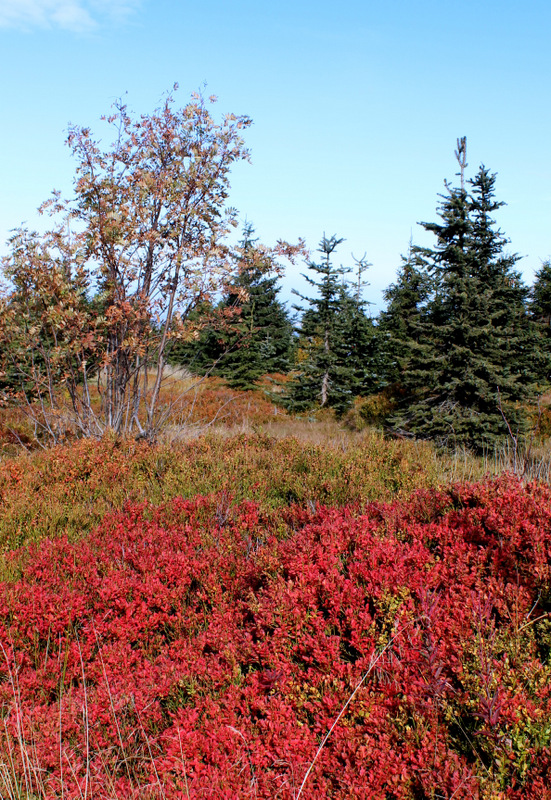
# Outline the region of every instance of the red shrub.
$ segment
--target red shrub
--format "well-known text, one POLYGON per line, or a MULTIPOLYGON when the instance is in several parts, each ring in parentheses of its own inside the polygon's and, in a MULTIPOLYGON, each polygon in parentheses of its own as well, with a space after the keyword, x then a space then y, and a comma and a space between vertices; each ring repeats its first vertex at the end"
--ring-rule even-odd
POLYGON ((1 750, 12 755, 14 773, 44 797, 89 797, 302 798, 549 798, 546 777, 550 768, 551 714, 548 611, 550 607, 551 496, 548 488, 505 480, 462 486, 448 492, 418 493, 407 503, 372 505, 362 517, 344 509, 321 508, 314 514, 295 507, 263 517, 251 502, 232 507, 223 495, 175 501, 163 507, 133 506, 109 518, 86 540, 45 542, 29 554, 21 579, 1 588, 1 750), (318 746, 363 677, 367 676, 317 757, 318 746), (312 760, 316 760, 301 791, 300 786, 312 760))

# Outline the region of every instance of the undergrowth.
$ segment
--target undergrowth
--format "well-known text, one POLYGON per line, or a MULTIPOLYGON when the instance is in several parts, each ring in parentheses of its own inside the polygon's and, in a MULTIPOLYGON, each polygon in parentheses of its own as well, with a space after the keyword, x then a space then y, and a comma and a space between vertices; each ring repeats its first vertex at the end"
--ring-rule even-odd
POLYGON ((227 491, 154 505, 133 502, 78 541, 46 540, 12 556, 18 576, 0 586, 0 789, 3 797, 53 798, 280 798, 286 800, 348 799, 545 800, 551 797, 551 628, 550 623, 551 490, 547 487, 505 478, 443 490, 423 489, 392 503, 370 502, 362 509, 234 501, 227 491))
POLYGON ((74 443, 5 459, 0 464, 0 547, 4 552, 27 542, 65 534, 71 540, 80 537, 101 521, 107 512, 122 508, 125 503, 147 501, 157 503, 179 496, 225 492, 237 501, 254 500, 262 508, 278 508, 290 503, 340 505, 353 503, 360 504, 376 499, 388 499, 422 486, 435 485, 439 479, 438 463, 430 445, 401 442, 385 442, 380 435, 366 433, 336 440, 333 445, 326 446, 294 438, 279 439, 262 433, 229 437, 215 434, 182 442, 174 441, 152 446, 144 442, 106 438, 100 441, 82 439, 74 443))
MULTIPOLYGON (((483 478, 512 466, 509 451, 475 459, 467 453, 438 454, 430 444, 386 439, 373 430, 349 432, 329 418, 308 421, 275 414, 252 396, 229 402, 229 425, 195 438, 175 423, 157 444, 104 437, 24 453, 15 439, 19 452, 0 461, 0 761, 0 796, 9 800, 187 800, 193 798, 416 800, 551 800, 547 777, 551 769, 551 489, 527 481, 532 472, 543 477, 548 456, 543 445, 513 454, 521 477, 483 478)), ((199 415, 226 401, 225 387, 212 382, 192 411, 199 415)))

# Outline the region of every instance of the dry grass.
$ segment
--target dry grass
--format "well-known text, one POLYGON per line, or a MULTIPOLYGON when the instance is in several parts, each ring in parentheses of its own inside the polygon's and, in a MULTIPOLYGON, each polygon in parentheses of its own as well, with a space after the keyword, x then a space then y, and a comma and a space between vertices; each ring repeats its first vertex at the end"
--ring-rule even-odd
POLYGON ((481 480, 487 476, 496 476, 506 473, 512 473, 527 481, 539 481, 551 483, 551 438, 540 442, 526 438, 521 440, 504 440, 493 449, 486 452, 481 456, 476 456, 464 449, 458 449, 452 453, 442 453, 439 458, 443 484, 456 482, 481 480))
POLYGON ((293 503, 334 505, 363 504, 372 500, 388 500, 421 487, 440 484, 440 461, 429 444, 384 440, 378 432, 350 433, 326 421, 318 428, 314 424, 284 421, 279 429, 276 425, 250 432, 228 427, 201 437, 165 440, 153 446, 143 442, 106 438, 100 441, 85 440, 4 459, 0 464, 0 550, 5 551, 29 542, 65 534, 71 539, 79 538, 101 521, 107 512, 122 508, 126 502, 163 502, 177 496, 189 497, 223 491, 234 502, 253 499, 266 511, 293 503))

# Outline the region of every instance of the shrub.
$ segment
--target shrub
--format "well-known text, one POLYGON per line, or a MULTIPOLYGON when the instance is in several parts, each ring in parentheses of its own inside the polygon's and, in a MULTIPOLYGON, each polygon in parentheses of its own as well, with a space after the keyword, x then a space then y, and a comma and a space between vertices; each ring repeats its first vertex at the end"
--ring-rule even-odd
POLYGON ((185 442, 151 446, 143 442, 106 437, 100 441, 84 440, 0 462, 0 548, 4 551, 44 536, 53 537, 66 534, 70 540, 80 537, 100 522, 107 512, 122 508, 126 502, 159 502, 178 496, 188 497, 220 491, 230 492, 236 500, 254 500, 264 508, 280 507, 290 503, 339 505, 392 498, 395 494, 436 482, 438 469, 430 446, 398 442, 387 443, 380 436, 366 435, 351 442, 348 447, 319 445, 288 438, 281 440, 259 434, 228 437, 213 435, 185 442))
POLYGON ((549 651, 551 496, 549 488, 504 478, 492 482, 418 491, 408 500, 370 504, 364 509, 293 506, 268 509, 248 500, 235 505, 226 492, 190 499, 177 498, 159 506, 135 503, 108 517, 94 532, 73 544, 62 538, 31 547, 21 567, 21 554, 12 555, 23 573, 1 588, 0 751, 6 754, 0 773, 40 797, 289 798, 479 798, 550 798, 547 779, 551 765, 551 693, 549 651), (304 786, 300 785, 327 731, 359 683, 358 691, 318 756, 304 786))

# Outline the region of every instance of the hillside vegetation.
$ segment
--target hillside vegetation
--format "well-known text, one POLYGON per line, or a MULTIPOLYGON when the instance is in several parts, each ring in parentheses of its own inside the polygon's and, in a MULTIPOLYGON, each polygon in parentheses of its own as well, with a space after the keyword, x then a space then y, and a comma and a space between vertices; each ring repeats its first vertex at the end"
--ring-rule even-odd
POLYGON ((231 169, 249 156, 243 137, 252 120, 229 113, 217 121, 201 93, 179 108, 175 88, 152 114, 135 115, 120 100, 104 122, 115 138, 110 146, 85 127, 70 125, 67 141, 76 163, 73 193, 65 201, 58 192, 41 208, 52 215, 50 231, 14 230, 0 268, 5 284, 0 299, 0 797, 4 800, 320 800, 551 800, 551 506, 549 436, 551 264, 543 263, 531 291, 525 286, 496 221, 495 175, 483 166, 467 179, 466 138, 457 139, 458 186, 445 183, 435 221, 421 224, 434 238, 432 248, 411 244, 394 283, 385 292, 387 308, 374 318, 364 296, 367 256, 355 260, 355 272, 335 262, 341 237, 324 235, 314 259, 302 241, 265 246, 248 222, 236 243, 237 211, 228 203, 231 169), (307 290, 293 318, 278 296, 283 268, 304 261, 307 290))
MULTIPOLYGON (((297 503, 309 507, 353 504, 357 506, 371 500, 388 500, 420 487, 437 484, 443 468, 430 445, 397 441, 387 442, 377 433, 349 434, 334 425, 325 427, 325 437, 331 432, 335 438, 324 443, 315 424, 294 426, 299 436, 278 438, 262 433, 236 434, 216 433, 182 442, 169 442, 156 445, 107 437, 100 441, 84 439, 71 444, 6 459, 0 463, 0 542, 4 550, 46 537, 52 538, 65 535, 72 541, 82 537, 101 521, 108 511, 123 509, 126 503, 146 502, 156 504, 178 497, 192 498, 197 494, 222 493, 230 503, 253 500, 264 511, 297 503)), ((283 427, 283 432, 294 429, 289 419, 283 427)))
POLYGON ((4 581, 0 586, 0 796, 20 800, 67 798, 321 798, 547 798, 551 763, 550 618, 551 493, 548 487, 506 476, 443 488, 459 465, 427 444, 385 440, 377 433, 350 434, 327 422, 308 425, 288 419, 279 433, 295 428, 295 437, 225 431, 156 445, 112 438, 88 440, 6 459, 0 465, 0 520, 4 581))

